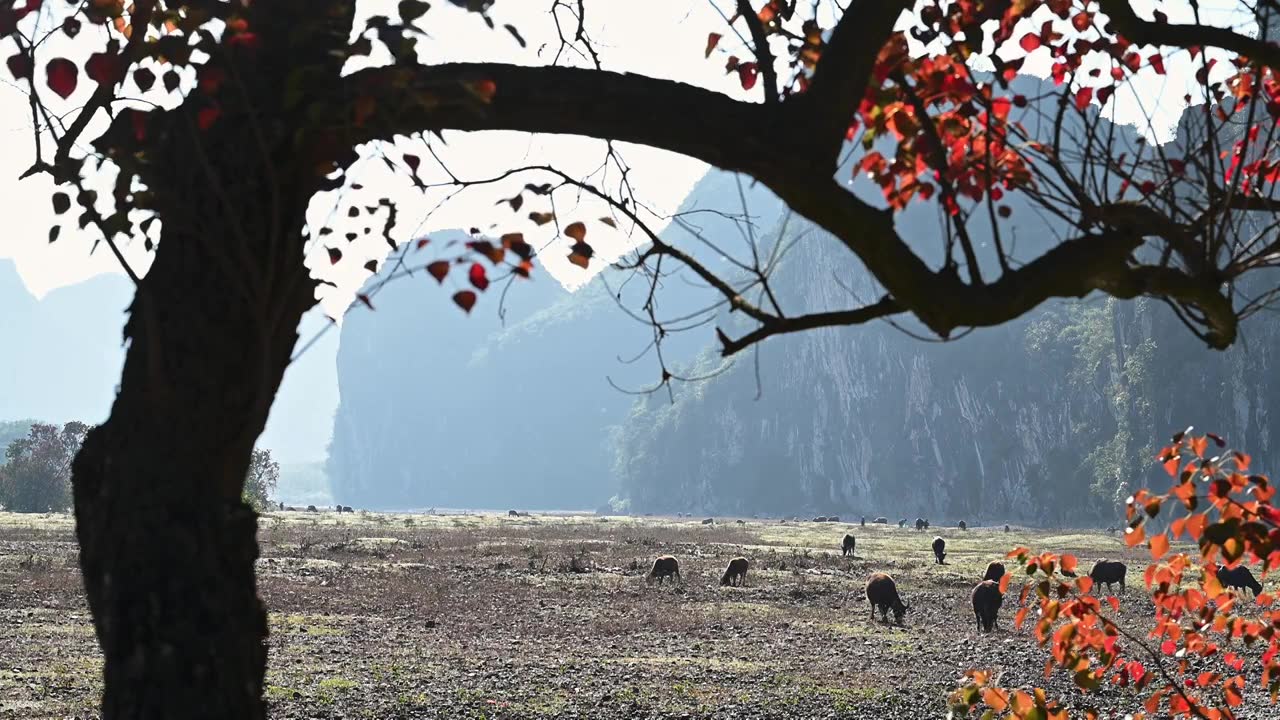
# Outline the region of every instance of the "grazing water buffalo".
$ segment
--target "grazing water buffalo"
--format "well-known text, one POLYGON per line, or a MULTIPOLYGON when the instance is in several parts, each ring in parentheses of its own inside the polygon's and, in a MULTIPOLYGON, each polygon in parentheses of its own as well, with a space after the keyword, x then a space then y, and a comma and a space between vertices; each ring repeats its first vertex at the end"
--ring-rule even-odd
POLYGON ((898 524, 899 528, 904 528, 907 522, 905 518, 900 520, 898 524))
POLYGON ((1005 567, 1000 561, 991 561, 988 565, 983 577, 984 581, 990 580, 998 583, 1004 575, 1006 571, 1005 567))
POLYGON ((838 516, 829 516, 828 518, 828 522, 840 522, 840 517, 838 516))
POLYGON ((1216 574, 1219 581, 1223 586, 1242 590, 1246 588, 1251 589, 1255 596, 1263 592, 1263 587, 1256 579, 1248 568, 1242 565, 1232 569, 1219 564, 1216 567, 1216 574))
POLYGON ((511 517, 519 517, 520 515, 519 511, 515 510, 509 510, 508 512, 508 516, 511 517))
POLYGON ((1125 575, 1128 567, 1123 563, 1118 561, 1101 560, 1096 562, 1089 574, 1095 586, 1106 583, 1108 592, 1112 592, 1112 584, 1119 583, 1122 595, 1125 590, 1125 575))
POLYGON ((740 585, 745 585, 745 581, 749 566, 749 561, 743 557, 737 557, 730 561, 724 574, 721 579, 721 586, 740 585))
POLYGON ((918 518, 915 522, 915 528, 920 531, 929 527, 928 521, 922 518, 918 518))
POLYGON ((860 519, 860 525, 864 527, 866 523, 865 516, 861 516, 860 519))
POLYGON ((881 517, 877 517, 874 521, 875 524, 888 524, 888 518, 883 516, 881 517))
POLYGON ((937 565, 938 564, 944 564, 944 560, 946 555, 945 550, 945 540, 940 537, 935 537, 932 543, 932 548, 935 555, 937 565))
POLYGON ((1008 533, 1009 531, 1010 533, 1010 527, 1007 523, 1004 527, 1004 532, 1008 533))
POLYGON ((962 530, 967 530, 967 526, 966 522, 962 520, 958 524, 958 528, 962 530))
POLYGON ((901 624, 903 616, 910 606, 903 602, 897 590, 896 585, 892 577, 884 573, 873 573, 868 580, 866 588, 866 596, 871 605, 871 615, 873 620, 878 608, 880 612, 882 620, 887 622, 887 614, 889 610, 893 611, 896 623, 901 624))
POLYGON ((856 542, 856 538, 850 534, 846 534, 843 539, 842 548, 842 555, 846 556, 854 554, 856 542))
POLYGON ((990 632, 996 625, 998 612, 1003 602, 1003 598, 997 582, 990 580, 984 580, 976 585, 972 592, 972 602, 979 629, 985 632, 990 632))
POLYGON ((672 577, 683 582, 680 573, 678 560, 672 556, 666 555, 655 559, 651 570, 647 577, 647 581, 651 582, 655 577, 661 585, 664 578, 672 577))

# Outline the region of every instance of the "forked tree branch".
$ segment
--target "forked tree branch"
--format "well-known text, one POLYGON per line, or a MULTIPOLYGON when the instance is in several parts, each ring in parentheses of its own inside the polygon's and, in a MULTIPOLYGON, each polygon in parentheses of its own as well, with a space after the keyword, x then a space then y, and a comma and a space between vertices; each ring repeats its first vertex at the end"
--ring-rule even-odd
MULTIPOLYGON (((1018 317, 1051 297, 1082 297, 1097 289, 1121 298, 1167 289, 1175 300, 1191 302, 1205 313, 1205 341, 1213 347, 1225 348, 1235 339, 1237 319, 1225 297, 1175 270, 1185 283, 1170 282, 1166 272, 1156 275, 1133 268, 1132 254, 1148 231, 1139 225, 1121 225, 1059 245, 1033 261, 983 286, 967 285, 951 269, 932 270, 895 231, 893 213, 873 207, 850 193, 813 164, 827 141, 819 135, 794 130, 813 126, 812 116, 835 111, 810 92, 774 106, 737 102, 721 94, 680 83, 637 75, 558 67, 527 67, 499 64, 447 64, 428 67, 395 66, 362 71, 347 77, 341 91, 348 101, 362 96, 373 98, 378 111, 353 138, 361 142, 427 130, 500 130, 583 135, 637 143, 685 154, 726 170, 743 172, 761 181, 793 209, 833 234, 860 259, 900 307, 915 314, 931 331, 946 339, 958 328, 998 325, 1018 317)), ((829 103, 855 102, 852 96, 830 85, 829 103)), ((870 61, 854 65, 870 73, 870 61)))

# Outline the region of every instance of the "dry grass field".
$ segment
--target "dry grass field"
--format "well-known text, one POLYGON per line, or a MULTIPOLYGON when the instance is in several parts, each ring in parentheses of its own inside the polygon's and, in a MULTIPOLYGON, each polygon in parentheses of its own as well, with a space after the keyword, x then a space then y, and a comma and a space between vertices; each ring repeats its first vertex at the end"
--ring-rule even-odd
MULTIPOLYGON (((1122 605, 1121 622, 1139 630, 1151 607, 1140 586, 1144 552, 1126 551, 1118 538, 1096 530, 1057 532, 984 528, 931 530, 832 523, 720 520, 708 526, 695 519, 564 516, 342 514, 271 512, 260 521, 259 587, 271 614, 270 663, 266 692, 273 718, 938 718, 946 715, 945 698, 966 667, 994 668, 1008 687, 1042 684, 1045 655, 1028 633, 1012 630, 1016 593, 1007 599, 997 632, 977 632, 968 594, 987 563, 1017 545, 1077 554, 1086 567, 1102 556, 1129 561, 1131 585, 1122 605), (872 619, 861 588, 874 570, 892 573, 911 608, 900 628, 872 619), (644 577, 654 556, 672 553, 680 560, 684 584, 648 585, 644 577), (753 562, 745 588, 721 588, 718 579, 729 559, 741 554, 753 562), (928 545, 936 533, 948 539, 948 564, 935 565, 928 545), (846 531, 857 536, 856 558, 842 558, 839 545, 846 531)), ((0 718, 94 718, 101 664, 79 578, 71 518, 0 514, 0 718)), ((1070 703, 1089 702, 1121 717, 1138 706, 1128 691, 1110 689, 1085 698, 1058 673, 1047 684, 1070 703)), ((1276 708, 1257 695, 1240 718, 1275 717, 1276 708)))

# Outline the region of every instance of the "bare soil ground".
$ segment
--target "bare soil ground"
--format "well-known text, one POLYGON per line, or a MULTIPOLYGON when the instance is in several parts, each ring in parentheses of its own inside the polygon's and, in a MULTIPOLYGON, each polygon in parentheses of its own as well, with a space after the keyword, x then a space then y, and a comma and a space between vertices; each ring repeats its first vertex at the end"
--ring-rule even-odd
MULTIPOLYGON (((1141 587, 1143 555, 1100 531, 1039 531, 986 528, 916 530, 835 523, 718 520, 715 525, 667 518, 296 513, 268 513, 260 522, 259 588, 272 615, 267 693, 273 718, 945 718, 945 699, 967 667, 994 669, 1009 688, 1042 684, 1046 654, 1027 631, 1013 631, 1016 592, 1007 597, 997 632, 978 633, 968 594, 988 562, 1017 545, 1077 554, 1086 568, 1102 556, 1129 561, 1131 586, 1122 603, 1121 623, 1144 632, 1151 606, 1141 587), (872 619, 862 591, 867 576, 876 570, 892 573, 911 608, 901 627, 872 619), (684 584, 647 585, 644 578, 654 556, 671 553, 680 560, 684 584), (752 566, 745 588, 721 588, 719 578, 730 558, 750 557, 752 566), (936 533, 948 539, 947 565, 935 565, 929 545, 936 533), (858 537, 856 557, 842 558, 839 545, 846 531, 858 537)), ((72 523, 68 516, 0 515, 0 718, 95 718, 101 663, 80 581, 72 523)), ((1058 672, 1047 685, 1075 707, 1087 702, 1119 717, 1140 708, 1133 694, 1113 688, 1084 697, 1058 672)), ((1277 708, 1252 691, 1242 718, 1274 717, 1277 708)))

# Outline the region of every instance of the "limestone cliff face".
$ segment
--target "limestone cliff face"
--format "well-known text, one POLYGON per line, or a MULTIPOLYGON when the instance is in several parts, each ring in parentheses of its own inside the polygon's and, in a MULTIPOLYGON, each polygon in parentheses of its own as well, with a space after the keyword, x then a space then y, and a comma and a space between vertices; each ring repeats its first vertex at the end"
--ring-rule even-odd
MULTIPOLYGON (((615 390, 654 386, 661 373, 652 355, 624 364, 652 341, 652 329, 621 311, 616 294, 627 307, 640 308, 647 285, 615 271, 605 271, 605 277, 570 295, 543 271, 510 289, 505 323, 496 318, 497 292, 486 293, 469 317, 449 303, 449 293, 423 278, 392 282, 377 296, 375 313, 352 313, 342 328, 338 361, 339 402, 327 466, 336 502, 375 508, 447 507, 464 508, 579 509, 600 507, 617 492, 610 435, 625 416, 634 396, 615 390)), ((713 171, 697 185, 685 206, 732 210, 741 204, 734 176, 713 171)), ((676 317, 707 302, 707 290, 671 277, 662 291, 658 306, 664 317, 676 317)), ((671 338, 664 346, 670 362, 687 361, 713 338, 711 328, 671 338)), ((738 227, 715 214, 693 217, 708 238, 721 245, 740 241, 738 227)), ((771 216, 760 221, 773 225, 781 205, 761 188, 745 189, 751 207, 771 216)), ((672 227, 666 236, 683 242, 682 229, 672 227)))
MULTIPOLYGON (((1150 459, 1173 431, 1191 425, 1223 434, 1233 446, 1250 451, 1264 470, 1280 459, 1270 436, 1269 411, 1280 398, 1271 357, 1280 347, 1280 323, 1262 316, 1245 324, 1244 340, 1225 353, 1207 350, 1160 303, 1144 300, 1127 303, 1089 297, 1081 302, 1052 304, 1001 328, 980 330, 950 343, 924 343, 887 324, 822 330, 771 340, 760 349, 761 399, 750 357, 708 383, 683 388, 673 405, 655 397, 637 404, 617 435, 616 471, 634 510, 865 515, 997 523, 1020 521, 1054 524, 1115 521, 1128 494, 1141 485, 1161 486, 1167 480, 1150 459)), ((820 233, 811 233, 792 253, 774 285, 797 307, 811 311, 849 305, 848 294, 832 277, 857 278, 861 274, 841 245, 820 233)), ((849 282, 864 297, 875 297, 865 283, 849 282)))

